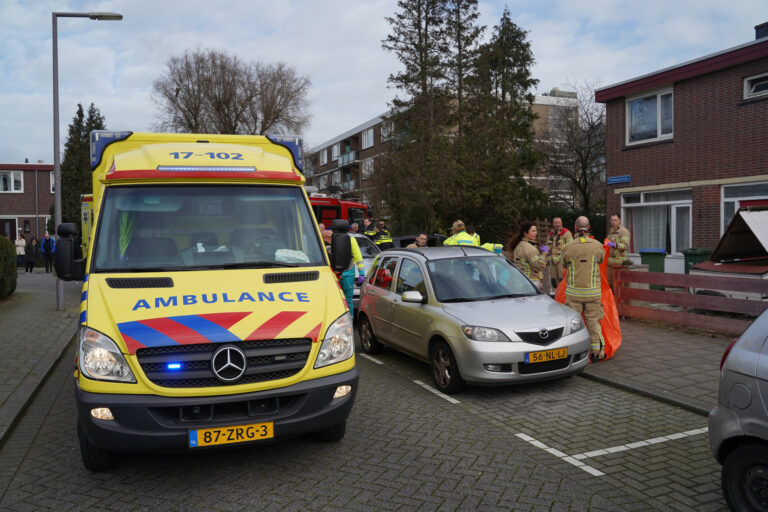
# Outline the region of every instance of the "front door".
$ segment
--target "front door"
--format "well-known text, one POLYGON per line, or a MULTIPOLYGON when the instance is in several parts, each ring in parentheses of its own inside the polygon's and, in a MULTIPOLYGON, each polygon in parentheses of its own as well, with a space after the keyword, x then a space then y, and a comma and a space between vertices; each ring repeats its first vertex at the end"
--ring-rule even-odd
POLYGON ((6 235, 13 242, 17 239, 18 235, 17 231, 16 220, 4 218, 5 219, 0 219, 0 235, 6 235))
POLYGON ((427 350, 428 341, 427 337, 432 328, 432 317, 428 314, 430 307, 426 304, 402 302, 402 294, 406 291, 417 291, 426 296, 427 292, 424 274, 418 263, 405 257, 400 266, 396 285, 393 311, 394 315, 392 324, 393 334, 391 343, 399 349, 412 354, 417 357, 424 359, 428 357, 427 350))

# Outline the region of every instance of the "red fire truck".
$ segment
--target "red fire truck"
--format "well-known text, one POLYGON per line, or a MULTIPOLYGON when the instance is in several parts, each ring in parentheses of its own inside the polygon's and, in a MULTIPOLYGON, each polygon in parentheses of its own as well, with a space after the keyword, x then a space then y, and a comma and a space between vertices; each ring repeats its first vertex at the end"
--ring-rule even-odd
POLYGON ((311 205, 318 222, 322 223, 329 228, 333 219, 345 219, 349 221, 350 225, 353 223, 358 223, 362 232, 362 223, 363 219, 371 217, 371 213, 370 208, 367 203, 362 203, 355 200, 342 200, 318 193, 312 193, 309 197, 311 205))

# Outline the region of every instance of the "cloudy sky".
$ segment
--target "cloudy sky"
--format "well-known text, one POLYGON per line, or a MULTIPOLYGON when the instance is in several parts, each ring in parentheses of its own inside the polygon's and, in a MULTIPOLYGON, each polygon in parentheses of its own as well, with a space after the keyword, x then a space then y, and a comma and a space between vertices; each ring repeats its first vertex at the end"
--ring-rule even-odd
MULTIPOLYGON (((386 111, 395 92, 387 86, 387 76, 400 68, 396 59, 380 47, 390 28, 384 18, 398 10, 396 0, 126 0, 98 1, 0 0, 0 163, 53 161, 51 12, 111 11, 123 14, 123 21, 93 21, 88 19, 58 18, 60 112, 62 145, 77 104, 95 104, 106 118, 107 127, 114 130, 151 131, 158 112, 150 97, 152 81, 163 73, 168 59, 190 49, 220 49, 250 62, 286 62, 311 79, 310 109, 313 121, 303 135, 309 147, 315 146, 386 111)), ((645 0, 641 2, 613 0, 486 0, 480 2, 481 23, 488 26, 486 38, 507 5, 515 22, 528 32, 536 62, 532 72, 540 81, 536 93, 574 84, 608 85, 754 40, 754 25, 768 21, 768 0, 645 0)))

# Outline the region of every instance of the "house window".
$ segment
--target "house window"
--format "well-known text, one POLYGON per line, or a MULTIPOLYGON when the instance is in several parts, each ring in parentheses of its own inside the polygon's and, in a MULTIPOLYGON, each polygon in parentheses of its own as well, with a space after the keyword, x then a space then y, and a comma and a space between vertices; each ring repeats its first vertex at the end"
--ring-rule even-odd
POLYGON ((327 164, 328 159, 327 156, 327 147, 326 149, 322 149, 320 153, 320 164, 321 166, 327 164))
POLYGON ((673 138, 673 97, 671 89, 652 94, 634 98, 627 101, 627 144, 673 138))
POLYGON ((332 184, 335 185, 339 185, 341 180, 340 171, 337 170, 332 173, 332 184))
POLYGON ((680 190, 662 191, 628 194, 622 194, 623 220, 625 226, 631 233, 630 252, 635 254, 644 249, 665 249, 667 254, 682 256, 682 250, 691 247, 692 209, 692 195, 690 189, 680 190))
POLYGON ((55 174, 54 172, 50 172, 50 176, 49 180, 50 186, 50 192, 52 195, 55 191, 55 174))
POLYGON ((768 72, 763 74, 750 77, 744 79, 744 99, 750 99, 755 97, 768 96, 768 72))
POLYGON ((722 217, 721 234, 723 233, 740 207, 745 206, 761 206, 768 205, 768 183, 750 183, 750 184, 722 186, 722 217))
POLYGON ((392 122, 390 121, 386 120, 381 123, 380 127, 381 135, 381 143, 388 141, 391 137, 392 129, 392 122))
POLYGON ((23 171, 0 171, 0 192, 7 193, 23 193, 23 171))
POLYGON ((363 180, 367 179, 371 177, 374 171, 374 158, 366 158, 361 163, 361 176, 363 180))
POLYGON ((327 175, 324 175, 320 176, 319 184, 319 188, 322 189, 323 189, 327 188, 327 184, 328 180, 327 181, 328 176, 327 175))
POLYGON ((338 158, 340 154, 340 145, 341 144, 337 143, 332 146, 332 156, 331 160, 334 161, 338 160, 338 158))
POLYGON ((362 149, 366 149, 373 146, 374 138, 374 131, 372 127, 368 129, 363 131, 362 136, 362 149))

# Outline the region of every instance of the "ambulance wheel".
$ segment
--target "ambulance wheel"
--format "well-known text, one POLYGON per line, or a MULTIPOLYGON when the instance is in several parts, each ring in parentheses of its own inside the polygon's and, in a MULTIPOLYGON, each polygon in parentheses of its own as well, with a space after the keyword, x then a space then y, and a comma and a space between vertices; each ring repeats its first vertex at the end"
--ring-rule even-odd
POLYGON ((430 354, 430 362, 433 372, 433 378, 435 385, 440 392, 447 394, 452 394, 461 391, 464 387, 465 383, 459 372, 458 366, 454 355, 449 345, 444 341, 438 341, 431 347, 430 354))
POLYGON ((321 441, 326 442, 335 442, 339 441, 344 437, 346 429, 346 420, 343 421, 325 430, 318 432, 318 436, 321 441))
POLYGON ((79 441, 81 456, 83 464, 88 470, 95 472, 106 470, 115 466, 116 461, 113 453, 95 446, 88 440, 79 422, 77 430, 79 441))
POLYGON ((382 352, 382 345, 376 338, 372 330, 372 327, 369 320, 364 314, 359 317, 359 331, 361 344, 363 351, 367 354, 376 354, 382 352))

